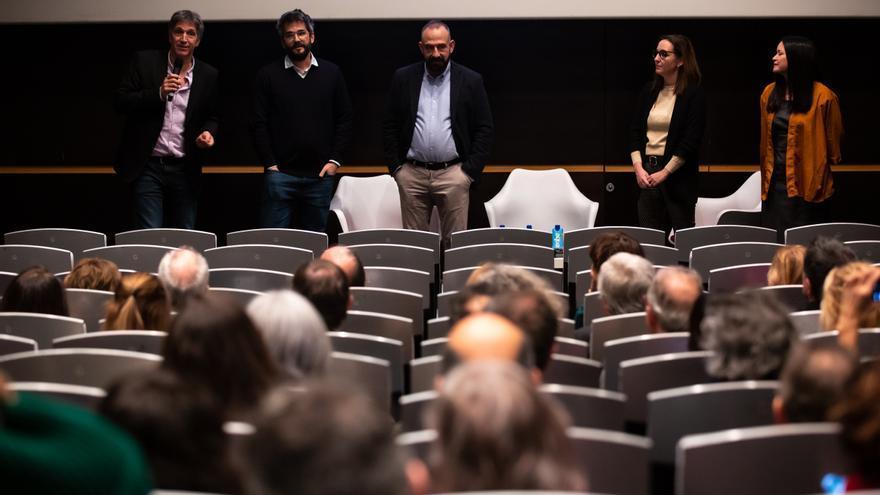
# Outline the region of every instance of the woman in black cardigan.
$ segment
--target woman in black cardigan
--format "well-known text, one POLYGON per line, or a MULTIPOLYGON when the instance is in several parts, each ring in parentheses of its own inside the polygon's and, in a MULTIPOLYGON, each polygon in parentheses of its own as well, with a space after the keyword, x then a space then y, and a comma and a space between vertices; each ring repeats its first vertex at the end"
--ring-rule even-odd
POLYGON ((638 185, 641 189, 638 204, 639 222, 641 226, 662 230, 666 232, 694 226, 694 210, 698 194, 698 154, 705 125, 705 96, 700 86, 701 76, 692 44, 686 36, 673 34, 661 36, 654 53, 655 77, 641 92, 637 109, 631 126, 629 149, 638 185))

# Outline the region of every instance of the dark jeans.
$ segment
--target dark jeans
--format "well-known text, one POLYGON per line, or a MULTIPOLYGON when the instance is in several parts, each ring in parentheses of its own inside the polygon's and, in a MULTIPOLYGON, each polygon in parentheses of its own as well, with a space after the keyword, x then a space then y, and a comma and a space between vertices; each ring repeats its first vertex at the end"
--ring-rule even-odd
POLYGON ((261 211, 261 227, 266 228, 293 228, 321 232, 325 231, 333 187, 333 177, 326 174, 324 178, 316 177, 305 177, 290 175, 282 172, 266 171, 264 178, 263 196, 261 211))
MULTIPOLYGON (((637 204, 639 223, 641 227, 651 228, 664 231, 668 235, 671 229, 679 230, 695 226, 695 206, 686 198, 680 198, 670 193, 665 181, 658 186, 650 189, 641 189, 637 204)), ((647 174, 652 174, 662 169, 666 163, 659 163, 652 165, 646 162, 642 164, 647 174)))
POLYGON ((784 231, 790 228, 825 222, 827 203, 812 203, 804 201, 802 197, 788 197, 785 181, 773 181, 769 187, 766 200, 762 202, 762 210, 761 217, 763 226, 777 231, 777 239, 781 244, 784 240, 784 231))
POLYGON ((170 227, 175 228, 193 229, 195 225, 197 198, 197 188, 196 179, 188 174, 182 161, 174 160, 170 162, 152 156, 148 161, 141 174, 132 184, 133 208, 133 223, 135 229, 170 227))

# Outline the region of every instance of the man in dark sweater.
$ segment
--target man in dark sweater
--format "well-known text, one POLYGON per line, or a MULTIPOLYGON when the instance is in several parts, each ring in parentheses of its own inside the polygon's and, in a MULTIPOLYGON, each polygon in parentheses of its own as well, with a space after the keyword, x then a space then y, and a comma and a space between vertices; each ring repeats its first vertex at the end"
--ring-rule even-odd
POLYGON ((352 132, 352 112, 350 100, 342 73, 335 64, 312 55, 312 47, 315 41, 314 24, 310 16, 297 9, 282 15, 277 24, 277 29, 286 53, 285 57, 264 67, 258 72, 255 85, 255 114, 253 124, 253 136, 265 173, 260 225, 267 228, 295 228, 324 232, 333 188, 333 177, 340 166, 352 132))

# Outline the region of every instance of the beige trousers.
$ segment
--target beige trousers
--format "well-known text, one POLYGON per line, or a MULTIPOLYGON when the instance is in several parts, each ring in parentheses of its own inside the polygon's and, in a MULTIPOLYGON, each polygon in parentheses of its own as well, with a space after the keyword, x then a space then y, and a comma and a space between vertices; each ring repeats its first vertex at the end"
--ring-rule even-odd
POLYGON ((437 205, 441 226, 441 234, 444 246, 448 246, 450 233, 467 229, 467 224, 470 186, 473 181, 462 169, 461 163, 439 170, 431 170, 405 162, 394 174, 400 194, 403 226, 407 229, 428 230, 433 207, 437 205))

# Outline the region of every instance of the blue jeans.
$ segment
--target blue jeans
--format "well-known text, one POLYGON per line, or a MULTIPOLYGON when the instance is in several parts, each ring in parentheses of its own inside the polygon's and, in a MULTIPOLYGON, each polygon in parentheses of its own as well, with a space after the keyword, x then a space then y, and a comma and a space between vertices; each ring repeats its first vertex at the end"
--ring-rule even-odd
POLYGON ((266 171, 264 177, 263 195, 261 213, 261 227, 266 228, 293 228, 321 232, 325 231, 334 181, 332 176, 318 177, 302 177, 275 171, 266 171))
POLYGON ((151 157, 148 161, 141 174, 132 184, 133 204, 133 221, 135 229, 156 228, 164 227, 193 229, 195 225, 197 194, 196 180, 185 169, 186 165, 181 161, 170 164, 159 158, 151 157))

